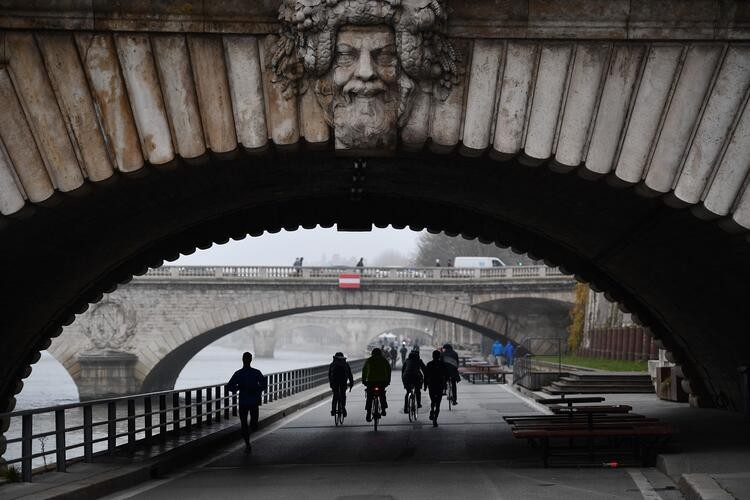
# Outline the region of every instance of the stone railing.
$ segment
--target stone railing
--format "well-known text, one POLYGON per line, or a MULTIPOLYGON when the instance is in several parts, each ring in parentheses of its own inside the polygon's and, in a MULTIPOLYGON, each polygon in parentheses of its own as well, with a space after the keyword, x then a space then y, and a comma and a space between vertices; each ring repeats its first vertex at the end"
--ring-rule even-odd
POLYGON ((245 280, 309 280, 336 279, 342 274, 358 274, 365 280, 388 280, 411 281, 442 280, 468 280, 485 279, 489 280, 506 279, 539 279, 549 278, 560 279, 565 277, 559 269, 545 266, 513 266, 481 268, 431 267, 348 267, 342 266, 320 267, 268 266, 165 266, 155 269, 151 269, 137 280, 150 279, 210 279, 215 278, 245 280))

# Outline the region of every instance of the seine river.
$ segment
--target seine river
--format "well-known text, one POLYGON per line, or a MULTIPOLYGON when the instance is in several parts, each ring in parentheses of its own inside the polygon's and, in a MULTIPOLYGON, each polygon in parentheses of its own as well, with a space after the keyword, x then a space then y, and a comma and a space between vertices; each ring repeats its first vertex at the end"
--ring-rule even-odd
MULTIPOLYGON (((40 361, 33 366, 32 374, 24 382, 24 388, 17 398, 16 410, 21 410, 59 405, 78 401, 78 394, 74 382, 62 366, 48 352, 43 352, 40 361)), ((241 350, 223 347, 209 346, 196 355, 185 367, 177 380, 176 388, 185 388, 202 386, 226 382, 237 369, 241 368, 241 350)), ((255 359, 252 364, 265 374, 312 366, 327 364, 332 360, 333 352, 325 352, 276 350, 274 359, 255 359)), ((54 429, 54 414, 45 414, 34 417, 34 432, 47 431, 54 429)), ((79 410, 66 411, 66 423, 68 427, 82 424, 82 416, 79 410)), ((54 437, 46 439, 36 439, 32 445, 35 452, 54 447, 54 437)), ((20 417, 12 420, 6 438, 20 437, 21 427, 20 417)), ((3 458, 10 460, 20 456, 20 444, 10 444, 3 458)), ((82 435, 79 431, 67 434, 68 445, 82 441, 82 435)), ((94 411, 94 422, 106 418, 106 407, 101 407, 94 411)), ((40 458, 34 460, 35 467, 44 465, 55 459, 51 454, 46 461, 40 458)), ((104 428, 99 426, 94 434, 95 438, 103 436, 104 428)), ((69 456, 79 456, 82 452, 80 447, 71 452, 69 456)), ((95 446, 95 452, 103 448, 104 442, 95 446)), ((118 431, 124 430, 124 424, 118 426, 118 431)), ((121 438, 117 444, 125 441, 121 438)))

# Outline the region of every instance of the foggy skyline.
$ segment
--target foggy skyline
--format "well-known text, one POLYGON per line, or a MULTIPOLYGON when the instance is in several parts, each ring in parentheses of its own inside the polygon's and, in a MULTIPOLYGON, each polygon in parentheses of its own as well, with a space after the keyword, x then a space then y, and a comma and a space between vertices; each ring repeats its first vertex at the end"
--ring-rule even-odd
POLYGON ((374 228, 369 232, 339 232, 334 228, 318 228, 308 230, 302 229, 291 232, 283 230, 275 234, 266 233, 258 237, 248 237, 240 241, 231 241, 222 245, 215 244, 207 250, 198 250, 192 255, 182 257, 170 265, 246 265, 291 266, 297 257, 304 257, 304 265, 322 264, 323 257, 330 261, 334 255, 339 255, 339 261, 364 257, 366 266, 386 251, 394 250, 411 259, 416 249, 416 243, 420 233, 407 229, 399 230, 388 227, 384 229, 374 228))

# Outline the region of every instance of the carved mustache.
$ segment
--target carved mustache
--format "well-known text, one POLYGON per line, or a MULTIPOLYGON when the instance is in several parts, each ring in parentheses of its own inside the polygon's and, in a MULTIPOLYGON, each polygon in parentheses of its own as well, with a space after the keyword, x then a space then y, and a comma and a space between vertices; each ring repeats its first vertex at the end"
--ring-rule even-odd
POLYGON ((341 92, 348 103, 355 97, 371 97, 381 93, 387 92, 388 88, 382 80, 366 81, 368 82, 356 79, 352 79, 344 85, 341 92))

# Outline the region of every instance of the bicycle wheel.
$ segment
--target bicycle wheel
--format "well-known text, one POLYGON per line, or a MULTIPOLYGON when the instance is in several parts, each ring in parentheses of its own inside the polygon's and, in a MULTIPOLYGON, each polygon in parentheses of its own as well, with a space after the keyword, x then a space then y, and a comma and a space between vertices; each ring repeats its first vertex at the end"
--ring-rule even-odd
POLYGON ((409 418, 410 422, 417 422, 417 414, 418 410, 416 402, 416 397, 414 391, 411 391, 409 399, 409 418))
POLYGON ((376 396, 373 401, 372 406, 372 410, 373 410, 372 414, 374 429, 375 432, 377 432, 378 424, 378 422, 380 418, 380 410, 378 397, 376 396))

